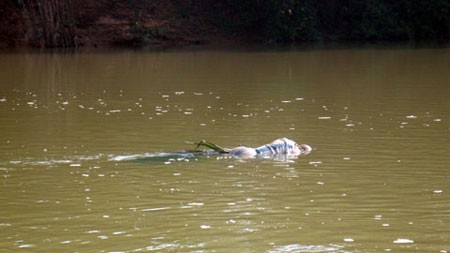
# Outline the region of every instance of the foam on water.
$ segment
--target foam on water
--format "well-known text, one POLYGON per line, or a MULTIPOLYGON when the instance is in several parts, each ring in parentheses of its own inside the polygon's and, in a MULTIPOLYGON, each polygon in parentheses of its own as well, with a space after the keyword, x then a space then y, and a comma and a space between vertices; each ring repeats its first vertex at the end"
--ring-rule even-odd
POLYGON ((83 161, 92 161, 104 159, 105 155, 103 154, 98 154, 96 155, 81 155, 73 156, 55 157, 51 157, 45 158, 47 157, 37 159, 32 157, 25 157, 21 159, 13 160, 9 160, 9 164, 15 165, 32 166, 52 166, 68 164, 72 167, 77 167, 81 166, 83 161))
POLYGON ((108 160, 111 161, 165 161, 181 161, 179 160, 186 161, 190 158, 196 157, 199 154, 194 154, 194 152, 154 152, 150 153, 136 154, 124 155, 120 155, 110 156, 108 160))
POLYGON ((279 253, 283 252, 283 253, 287 252, 294 253, 306 252, 313 253, 322 253, 326 252, 345 253, 349 251, 344 251, 342 250, 343 246, 337 245, 331 244, 333 245, 310 245, 294 244, 291 244, 287 245, 279 246, 273 249, 267 251, 267 253, 279 253))
POLYGON ((111 161, 126 161, 135 160, 141 158, 153 157, 156 155, 152 153, 146 153, 144 154, 137 154, 125 155, 121 155, 113 156, 108 159, 111 161))
POLYGON ((207 156, 213 154, 208 152, 189 152, 182 151, 178 152, 152 152, 136 154, 126 154, 124 155, 108 154, 80 155, 59 157, 42 157, 38 158, 30 157, 24 157, 20 159, 11 160, 4 164, 5 166, 9 165, 20 166, 41 166, 52 167, 62 165, 67 165, 71 167, 81 167, 87 162, 153 162, 163 162, 188 161, 191 159, 201 156, 207 156))

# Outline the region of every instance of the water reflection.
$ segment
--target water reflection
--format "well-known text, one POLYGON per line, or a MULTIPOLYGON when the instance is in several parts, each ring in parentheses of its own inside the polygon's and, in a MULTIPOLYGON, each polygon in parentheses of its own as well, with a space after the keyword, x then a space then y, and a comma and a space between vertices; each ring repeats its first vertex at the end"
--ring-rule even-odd
POLYGON ((343 251, 339 249, 343 247, 342 246, 336 245, 323 246, 319 245, 306 245, 296 244, 292 244, 290 245, 286 245, 278 247, 272 250, 266 251, 269 253, 293 252, 299 253, 302 252, 318 253, 327 252, 335 252, 337 253, 342 252, 346 252, 348 251, 343 251))
POLYGON ((444 48, 422 49, 345 48, 329 50, 259 51, 253 52, 213 50, 155 53, 126 51, 101 53, 61 54, 3 54, 0 63, 0 204, 0 247, 7 252, 22 250, 29 252, 137 252, 141 251, 170 252, 350 252, 396 251, 446 252, 450 236, 447 229, 449 204, 449 149, 448 50, 444 48), (310 144, 316 149, 310 155, 296 159, 225 159, 214 154, 199 156, 177 151, 193 148, 184 141, 206 139, 231 147, 239 145, 255 146, 281 136, 310 144))

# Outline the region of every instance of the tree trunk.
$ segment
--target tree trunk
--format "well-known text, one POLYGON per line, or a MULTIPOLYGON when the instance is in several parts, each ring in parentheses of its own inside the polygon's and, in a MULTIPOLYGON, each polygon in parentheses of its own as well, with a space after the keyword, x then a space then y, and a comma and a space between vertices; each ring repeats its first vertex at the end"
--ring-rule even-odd
POLYGON ((77 47, 77 38, 74 15, 74 11, 72 5, 72 0, 21 0, 20 3, 22 7, 22 14, 24 18, 27 29, 26 39, 28 40, 30 44, 37 47, 48 48, 62 47, 63 48, 77 47))

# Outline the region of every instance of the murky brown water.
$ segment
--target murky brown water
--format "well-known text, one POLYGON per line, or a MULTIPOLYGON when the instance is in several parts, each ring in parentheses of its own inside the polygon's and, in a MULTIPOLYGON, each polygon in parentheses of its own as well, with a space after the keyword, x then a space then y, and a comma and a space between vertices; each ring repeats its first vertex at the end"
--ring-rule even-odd
POLYGON ((413 252, 450 252, 450 84, 449 80, 450 50, 446 48, 397 48, 340 48, 277 50, 206 50, 154 52, 130 51, 63 53, 0 53, 0 252, 413 252), (217 156, 169 160, 160 153, 192 149, 186 142, 207 139, 228 147, 242 144, 257 146, 284 136, 315 147, 311 154, 291 161, 222 159, 217 156))

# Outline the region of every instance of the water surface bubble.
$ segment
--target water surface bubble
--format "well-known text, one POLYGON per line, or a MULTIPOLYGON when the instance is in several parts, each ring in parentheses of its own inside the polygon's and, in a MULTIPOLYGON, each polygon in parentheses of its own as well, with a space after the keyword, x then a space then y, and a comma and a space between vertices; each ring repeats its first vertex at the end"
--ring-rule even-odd
POLYGON ((293 244, 289 244, 291 245, 286 245, 280 246, 271 250, 267 251, 267 253, 272 253, 293 252, 341 252, 338 250, 344 246, 335 245, 333 244, 327 245, 309 245, 293 244))
POLYGON ((397 238, 397 239, 393 241, 393 243, 400 244, 409 244, 414 243, 414 241, 410 239, 406 238, 397 238))
POLYGON ((189 202, 191 203, 187 203, 187 205, 192 206, 202 206, 205 204, 202 202, 189 202))
POLYGON ((234 224, 237 222, 235 220, 231 219, 227 221, 226 220, 226 224, 234 224))
POLYGON ((158 211, 171 209, 171 207, 155 207, 157 208, 152 208, 144 209, 140 210, 143 212, 147 212, 158 211))
POLYGON ((156 251, 161 252, 161 250, 166 249, 174 249, 178 247, 179 247, 179 245, 175 243, 162 243, 164 244, 160 244, 153 246, 147 246, 145 249, 149 251, 156 251))
POLYGON ((22 244, 17 247, 22 248, 30 248, 35 246, 32 244, 22 244))

